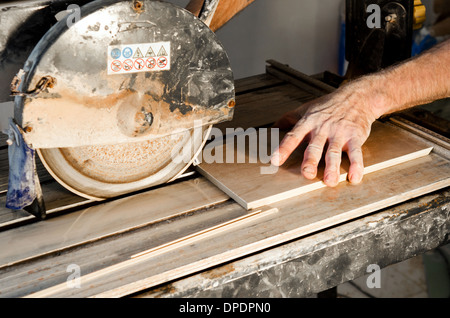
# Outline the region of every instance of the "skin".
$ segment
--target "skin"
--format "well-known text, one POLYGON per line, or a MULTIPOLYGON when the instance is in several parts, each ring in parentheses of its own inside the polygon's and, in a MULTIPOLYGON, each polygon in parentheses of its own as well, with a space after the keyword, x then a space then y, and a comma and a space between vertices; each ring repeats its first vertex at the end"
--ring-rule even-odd
POLYGON ((301 168, 303 176, 308 179, 314 179, 317 175, 317 167, 325 150, 325 160, 324 183, 332 188, 338 184, 339 172, 342 156, 342 152, 346 152, 350 161, 348 177, 350 183, 357 184, 361 182, 364 168, 362 146, 369 136, 372 123, 381 116, 431 102, 435 100, 450 97, 450 39, 417 57, 374 74, 365 76, 350 82, 330 94, 305 104, 283 116, 275 125, 281 129, 292 128, 282 141, 277 150, 273 153, 271 161, 273 165, 280 166, 285 162, 293 151, 304 141, 310 142, 305 151, 301 168))

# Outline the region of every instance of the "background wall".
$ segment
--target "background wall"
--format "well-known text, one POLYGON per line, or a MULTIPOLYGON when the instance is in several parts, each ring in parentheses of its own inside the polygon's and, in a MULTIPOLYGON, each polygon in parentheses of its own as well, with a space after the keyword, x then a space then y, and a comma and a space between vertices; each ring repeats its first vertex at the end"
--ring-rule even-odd
MULTIPOLYGON (((340 33, 340 18, 341 0, 257 0, 235 17, 221 29, 216 32, 228 53, 236 79, 262 73, 265 71, 265 60, 274 59, 290 65, 298 70, 308 74, 313 74, 326 70, 338 72, 338 53, 340 33)), ((189 1, 185 0, 171 0, 170 2, 184 7, 189 1)))

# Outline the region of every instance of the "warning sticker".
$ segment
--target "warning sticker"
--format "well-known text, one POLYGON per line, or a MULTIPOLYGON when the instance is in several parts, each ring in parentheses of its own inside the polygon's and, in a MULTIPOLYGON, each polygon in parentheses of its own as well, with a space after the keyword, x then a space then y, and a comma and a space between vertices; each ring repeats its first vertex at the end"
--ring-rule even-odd
POLYGON ((146 67, 149 69, 153 69, 156 65, 156 60, 153 58, 148 58, 146 61, 146 67))
POLYGON ((151 46, 150 45, 149 49, 148 49, 146 54, 145 57, 154 57, 156 56, 151 46))
POLYGON ((170 65, 171 53, 170 42, 159 42, 155 43, 150 43, 132 44, 108 46, 108 74, 118 74, 129 73, 146 72, 170 70, 170 65))
POLYGON ((142 58, 144 57, 142 53, 139 48, 140 47, 136 48, 135 53, 134 52, 133 58, 142 58))
POLYGON ((132 72, 133 70, 133 61, 130 59, 128 59, 123 62, 123 70, 126 72, 132 72))
POLYGON ((162 45, 159 51, 158 56, 166 56, 168 55, 164 47, 164 45, 162 45))
POLYGON ((122 69, 122 63, 120 61, 116 60, 115 60, 111 63, 111 67, 112 71, 116 73, 122 69))

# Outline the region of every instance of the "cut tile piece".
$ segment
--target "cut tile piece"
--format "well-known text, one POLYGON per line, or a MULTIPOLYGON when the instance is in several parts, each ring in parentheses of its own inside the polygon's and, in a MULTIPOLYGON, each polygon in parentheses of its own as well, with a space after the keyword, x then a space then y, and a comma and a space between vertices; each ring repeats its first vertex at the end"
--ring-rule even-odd
MULTIPOLYGON (((240 135, 242 138, 245 134, 245 147, 237 146, 244 143, 244 137, 239 143, 238 138, 227 138, 227 144, 221 144, 212 148, 207 146, 204 150, 202 163, 196 167, 199 172, 231 197, 242 206, 247 209, 252 209, 309 192, 324 187, 323 178, 324 165, 323 158, 319 166, 317 178, 313 180, 308 180, 301 176, 301 165, 306 144, 302 144, 280 168, 272 167, 268 164, 261 162, 264 155, 268 156, 273 148, 268 144, 267 155, 262 150, 263 156, 256 149, 254 143, 261 140, 265 131, 255 130, 240 135), (211 164, 211 160, 205 160, 210 153, 209 158, 220 158, 211 164), (230 153, 230 149, 234 149, 234 153, 230 153), (239 157, 245 160, 238 161, 239 157)), ((409 133, 397 127, 382 123, 377 121, 373 124, 370 136, 363 147, 364 169, 365 174, 369 173, 424 156, 428 155, 432 149, 428 144, 420 141, 409 133)), ((349 161, 344 153, 342 161, 340 175, 340 182, 347 180, 349 161)), ((266 137, 270 145, 271 137, 266 137)), ((280 133, 280 141, 282 137, 280 133)))

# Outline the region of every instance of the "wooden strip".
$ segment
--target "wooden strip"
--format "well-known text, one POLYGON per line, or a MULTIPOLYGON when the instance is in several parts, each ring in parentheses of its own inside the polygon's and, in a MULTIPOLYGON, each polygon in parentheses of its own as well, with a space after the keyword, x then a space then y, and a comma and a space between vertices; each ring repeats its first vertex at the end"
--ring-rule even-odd
MULTIPOLYGON (((297 79, 310 86, 313 86, 319 88, 325 92, 321 94, 327 93, 331 93, 337 89, 323 82, 305 74, 286 65, 281 63, 274 60, 269 60, 266 62, 272 65, 268 68, 272 69, 276 69, 287 75, 291 78, 297 79)), ((291 80, 285 79, 289 82, 291 80)))
POLYGON ((266 70, 267 73, 286 81, 296 86, 302 90, 307 92, 318 97, 323 96, 324 92, 321 90, 313 86, 311 86, 300 80, 294 78, 282 72, 275 68, 268 66, 267 65, 266 70))
MULTIPOLYGON (((370 174, 360 186, 355 187, 344 183, 333 189, 326 188, 311 192, 308 196, 301 196, 272 205, 279 210, 279 212, 252 225, 236 229, 230 233, 223 233, 181 248, 150 258, 143 263, 123 267, 87 284, 82 283, 80 289, 68 289, 65 281, 67 274, 61 277, 60 284, 29 295, 33 297, 41 297, 45 296, 64 297, 74 296, 79 297, 120 297, 194 273, 282 243, 342 223, 369 213, 445 187, 450 184, 450 164, 448 160, 434 154, 431 155, 370 174)), ((164 232, 176 232, 177 224, 171 224, 164 232)), ((121 244, 129 247, 136 238, 130 238, 121 244)), ((197 218, 193 216, 193 222, 201 223, 200 218, 209 216, 205 213, 197 218)), ((182 221, 178 226, 181 231, 184 225, 182 221)), ((219 209, 217 213, 223 214, 226 212, 219 209)), ((70 262, 78 262, 71 256, 70 262)), ((147 236, 152 238, 152 232, 148 232, 147 236)), ((85 273, 91 272, 83 267, 85 273)), ((141 246, 145 243, 139 240, 141 246)))
POLYGON ((185 9, 193 14, 198 17, 204 4, 204 0, 190 0, 190 2, 186 5, 185 9))
MULTIPOLYGON (((221 159, 223 163, 218 162, 210 163, 203 162, 196 167, 199 172, 240 204, 247 209, 252 209, 325 187, 323 180, 324 162, 319 166, 317 178, 313 180, 307 180, 301 176, 301 164, 306 145, 304 144, 295 151, 283 166, 277 169, 261 162, 259 158, 253 158, 259 154, 248 154, 250 147, 248 146, 250 138, 245 139, 246 148, 238 149, 236 145, 239 142, 234 142, 234 162, 226 163, 226 157, 227 145, 219 146, 224 155, 221 159), (242 153, 242 158, 245 158, 245 163, 237 163, 237 155, 242 153), (272 169, 273 173, 262 174, 263 169, 272 169), (250 157, 259 162, 250 163, 250 157)), ((366 174, 430 154, 432 148, 427 143, 418 141, 408 133, 396 127, 377 122, 372 125, 371 135, 363 147, 363 154, 366 174)), ((339 182, 345 181, 350 164, 348 158, 344 156, 341 167, 339 182)), ((266 151, 270 156, 270 143, 266 151)))
POLYGON ((32 224, 26 226, 26 231, 9 230, 0 233, 0 240, 3 246, 0 256, 0 268, 7 265, 84 243, 151 223, 157 222, 226 201, 230 198, 202 177, 159 188, 151 191, 104 203, 68 214, 49 219, 45 221, 32 224))
POLYGON ((424 127, 418 125, 403 118, 399 117, 392 117, 388 119, 391 120, 390 121, 406 130, 411 132, 436 144, 450 151, 450 139, 445 137, 430 130, 424 127))
POLYGON ((217 8, 212 18, 211 22, 209 26, 214 32, 218 30, 230 20, 237 14, 251 4, 255 0, 219 0, 217 8))
POLYGON ((258 75, 250 77, 239 79, 235 81, 235 91, 236 95, 240 95, 251 92, 256 90, 260 90, 274 87, 279 86, 286 84, 285 81, 282 80, 265 73, 265 74, 258 75))
POLYGON ((153 257, 157 255, 162 253, 166 253, 172 249, 179 248, 191 244, 195 242, 220 233, 226 231, 232 231, 234 227, 241 226, 249 222, 254 222, 260 218, 264 217, 278 211, 277 209, 270 208, 267 210, 257 210, 240 217, 198 232, 194 234, 176 240, 131 256, 132 259, 136 259, 139 258, 139 261, 142 261, 144 256, 148 257, 149 256, 153 257))

